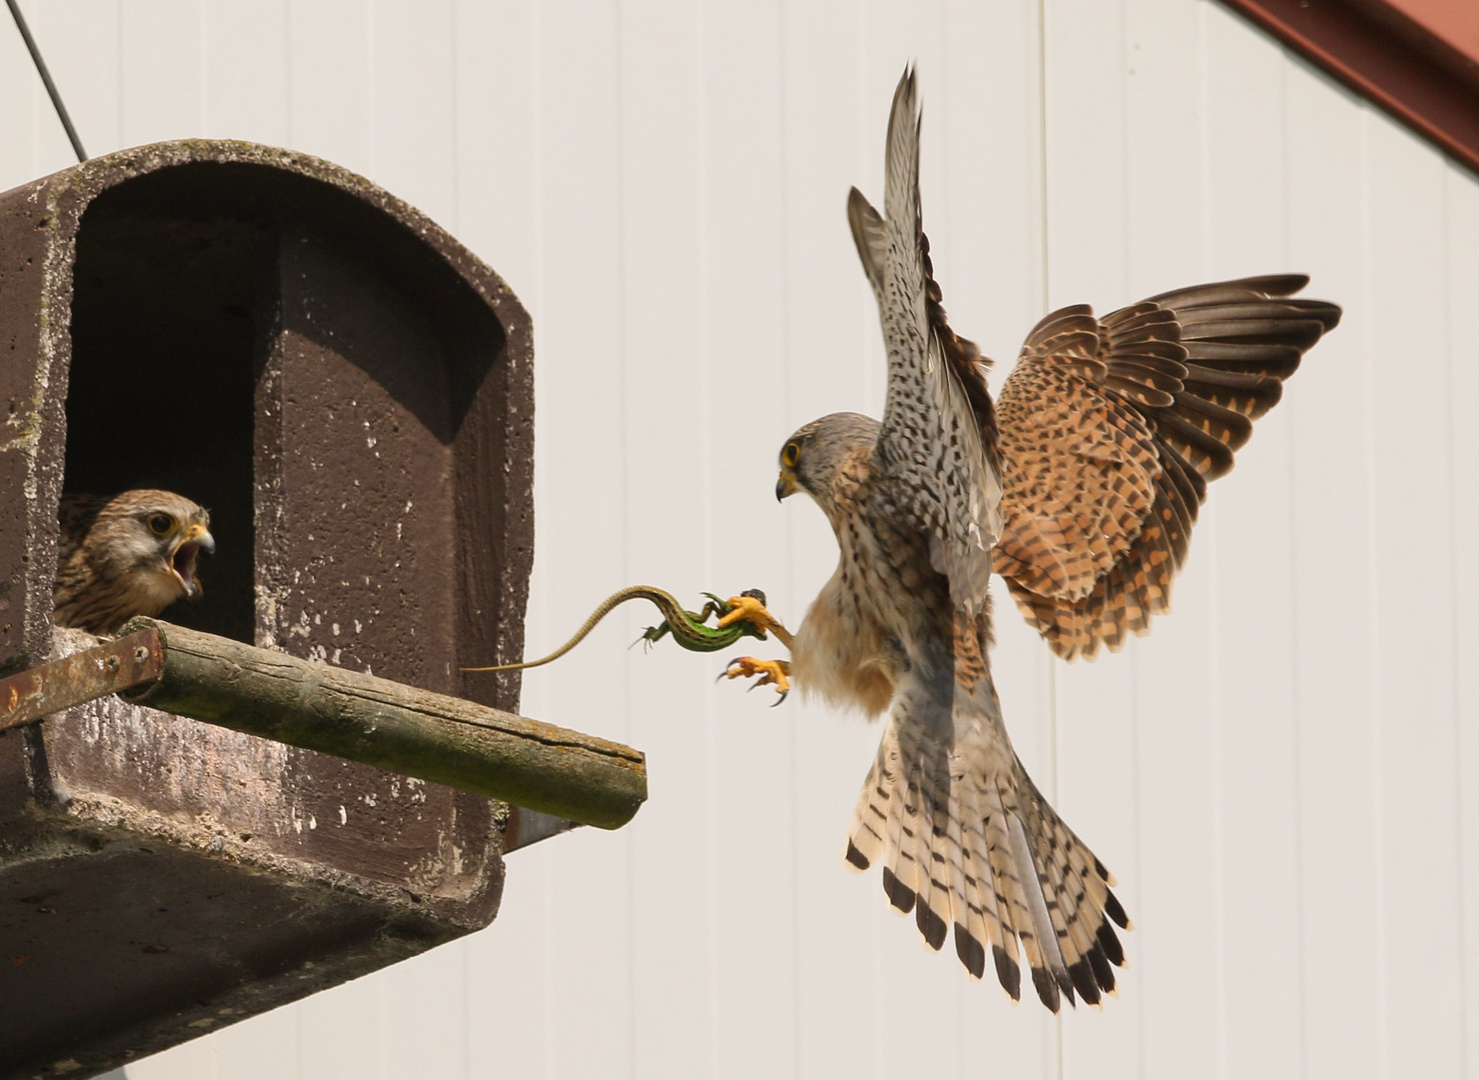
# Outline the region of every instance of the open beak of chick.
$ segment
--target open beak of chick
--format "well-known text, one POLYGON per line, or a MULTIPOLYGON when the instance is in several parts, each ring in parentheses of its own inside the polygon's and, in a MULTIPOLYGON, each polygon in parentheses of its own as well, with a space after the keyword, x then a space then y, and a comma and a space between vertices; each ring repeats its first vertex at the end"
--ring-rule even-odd
POLYGON ((202 593, 202 586, 196 575, 196 562, 200 551, 213 555, 215 548, 215 541, 206 527, 200 524, 193 524, 186 530, 169 555, 169 569, 182 586, 187 597, 196 598, 202 593))

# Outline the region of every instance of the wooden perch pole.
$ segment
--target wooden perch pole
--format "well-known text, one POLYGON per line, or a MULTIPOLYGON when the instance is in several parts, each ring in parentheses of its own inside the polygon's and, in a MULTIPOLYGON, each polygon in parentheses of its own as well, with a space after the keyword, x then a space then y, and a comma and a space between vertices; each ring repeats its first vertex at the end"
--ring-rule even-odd
POLYGON ((161 659, 159 678, 120 695, 132 702, 284 743, 343 757, 601 828, 615 829, 631 819, 647 796, 644 754, 629 747, 373 676, 311 662, 152 619, 136 618, 123 627, 119 637, 150 629, 159 635, 161 659))

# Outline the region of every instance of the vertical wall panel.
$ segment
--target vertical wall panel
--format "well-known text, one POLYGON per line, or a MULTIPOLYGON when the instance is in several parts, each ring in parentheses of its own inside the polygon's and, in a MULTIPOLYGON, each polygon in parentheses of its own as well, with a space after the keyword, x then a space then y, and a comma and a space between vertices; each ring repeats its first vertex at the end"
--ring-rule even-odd
POLYGON ((1372 415, 1376 390, 1370 378, 1372 297, 1365 282, 1369 259, 1363 231, 1367 216, 1363 180, 1367 155, 1362 108, 1351 97, 1288 60, 1289 260, 1319 283, 1320 294, 1341 301, 1346 311, 1340 327, 1302 369, 1287 394, 1292 432, 1294 578, 1300 792, 1300 945, 1303 981, 1304 1068, 1309 1076, 1356 1077, 1381 1076, 1387 943, 1380 923, 1379 891, 1381 870, 1376 828, 1380 807, 1374 734, 1373 552, 1372 415))
POLYGON ((1450 444, 1446 411, 1433 406, 1448 399, 1446 292, 1441 282, 1445 227, 1444 170, 1440 156, 1377 113, 1368 117, 1369 294, 1374 298, 1371 337, 1377 398, 1373 477, 1379 525, 1375 532, 1378 747, 1381 761, 1382 916, 1388 947, 1388 1067, 1396 1075, 1458 1076, 1463 1073, 1461 940, 1457 831, 1458 803, 1454 714, 1452 532, 1450 444))
MULTIPOLYGON (((544 637, 527 641, 531 657, 551 648, 583 621, 595 601, 628 582, 624 509, 623 324, 619 22, 616 5, 566 1, 537 6, 537 50, 540 200, 539 266, 536 340, 536 593, 531 597, 544 637)), ((547 944, 547 1076, 630 1076, 633 1043, 632 836, 586 830, 524 855, 545 861, 543 906, 524 932, 543 935, 547 944)), ((633 739, 625 701, 633 614, 603 624, 560 668, 539 669, 526 675, 531 715, 623 741, 633 739)), ((505 978, 501 995, 517 991, 517 983, 505 978)))
MULTIPOLYGON (((210 1080, 258 1080, 263 1077, 297 1080, 316 1074, 304 1070, 302 1029, 310 1014, 289 1007, 277 1010, 255 1019, 250 1024, 226 1028, 211 1047, 210 1080)), ((197 1080, 201 1073, 181 1070, 181 1080, 197 1080)), ((348 1017, 341 1013, 334 1018, 342 1025, 348 1017)), ((334 1069, 343 1069, 346 1063, 336 1059, 334 1069)))
POLYGON ((203 134, 212 138, 232 138, 277 145, 289 142, 288 20, 289 0, 227 0, 201 4, 203 26, 204 116, 203 134))
MULTIPOLYGON (((56 124, 55 116, 39 111, 37 99, 45 99, 45 92, 19 34, 10 26, 0 36, 0 90, 6 107, 0 109, 0 189, 6 190, 44 174, 39 164, 36 149, 38 125, 49 121, 56 124)), ((21 4, 38 39, 49 44, 49 38, 42 38, 33 4, 21 4)))
MULTIPOLYGON (((621 355, 623 360, 625 572, 631 581, 660 581, 686 596, 704 587, 708 418, 702 345, 703 277, 700 18, 696 0, 670 0, 651 4, 622 3, 619 20, 621 157, 622 303, 621 355)), ((632 850, 633 1073, 640 1078, 660 1067, 691 1075, 710 1070, 716 1019, 713 946, 712 803, 712 725, 705 703, 713 667, 669 648, 631 654, 628 678, 631 740, 649 755, 652 799, 629 831, 632 850)), ((763 798, 775 779, 760 771, 754 796, 763 798)))
POLYGON ((454 0, 372 0, 371 116, 376 180, 454 232, 457 170, 447 167, 453 161, 457 113, 455 91, 454 0))
MULTIPOLYGON (((1219 1032, 1221 1066, 1226 1076, 1298 1076, 1302 1074, 1300 1010, 1298 772, 1292 518, 1291 413, 1286 402, 1258 421, 1251 442, 1238 453, 1236 470, 1213 488, 1209 523, 1217 530, 1211 555, 1216 605, 1217 857, 1218 950, 1221 981, 1219 1032)), ((1205 184, 1210 278, 1303 269, 1288 257, 1285 62, 1279 49, 1212 3, 1203 6, 1205 184)), ((1291 399, 1305 394, 1303 370, 1287 387, 1291 399)), ((1308 291, 1314 296, 1328 296, 1330 282, 1315 278, 1308 291)), ((1316 367, 1329 361, 1322 347, 1307 362, 1316 367)))
MULTIPOLYGON (((780 3, 736 5, 721 1, 701 5, 702 285, 706 508, 711 539, 703 563, 703 578, 728 591, 763 585, 779 614, 794 627, 802 614, 785 593, 787 520, 803 507, 777 504, 768 486, 728 482, 737 461, 772 463, 790 429, 786 397, 786 241, 782 15, 780 3)), ((795 1076, 799 1054, 798 937, 815 931, 801 921, 796 874, 796 708, 769 708, 776 696, 766 687, 746 695, 732 682, 709 691, 712 721, 710 766, 712 811, 707 838, 707 868, 714 901, 709 944, 713 966, 713 1072, 719 1077, 795 1076)), ((778 642, 747 642, 702 666, 715 670, 734 655, 786 656, 778 642)))
POLYGON ((1083 0, 1043 2, 1044 47, 1044 117, 1046 174, 1047 296, 1049 310, 1071 303, 1096 302, 1101 306, 1128 293, 1126 114, 1126 57, 1127 17, 1123 3, 1088 3, 1083 0))
POLYGON ((540 126, 538 91, 540 56, 538 46, 539 6, 534 4, 492 6, 479 0, 457 0, 452 13, 453 70, 455 79, 456 193, 456 235, 497 269, 535 316, 536 333, 544 330, 539 318, 539 235, 541 197, 540 126))
MULTIPOLYGON (((21 5, 86 151, 93 156, 120 148, 123 110, 120 75, 120 12, 117 0, 77 0, 72 3, 34 0, 21 5)), ((6 24, 3 36, 14 50, 13 61, 0 62, 7 84, 22 87, 30 94, 30 109, 18 108, 16 119, 26 118, 33 124, 32 137, 22 144, 31 157, 32 170, 14 176, 13 184, 75 164, 75 154, 15 28, 6 24)), ((10 103, 24 100, 7 95, 5 113, 11 113, 10 103)), ((8 10, 3 21, 10 23, 8 10)))
POLYGON ((1479 1061, 1479 616, 1479 565, 1471 554, 1479 550, 1479 503, 1470 494, 1479 490, 1479 428, 1466 420, 1479 398, 1479 340, 1470 331, 1475 296, 1479 296, 1479 188, 1468 174, 1446 162, 1444 196, 1448 227, 1446 239, 1446 345, 1451 383, 1446 410, 1451 444, 1451 497, 1454 515, 1455 692, 1459 753, 1460 898, 1463 904, 1462 956, 1464 984, 1465 1063, 1479 1061))
POLYGON ((198 136, 205 127, 205 93, 202 8, 198 0, 159 0, 150 4, 118 6, 118 41, 120 126, 119 145, 132 146, 174 138, 198 136))
MULTIPOLYGON (((298 1022, 298 1069, 303 1080, 380 1075, 388 1042, 395 1040, 415 1042, 417 1033, 400 1025, 391 1007, 386 980, 362 978, 240 1026, 243 1039, 258 1038, 258 1026, 276 1020, 278 1013, 295 1014, 298 1022)), ((220 1058, 232 1053, 226 1037, 235 1033, 234 1029, 221 1036, 220 1058)), ((444 1008, 461 1010, 449 996, 437 999, 444 1008)), ((261 1037, 269 1037, 265 1029, 261 1037)))
POLYGON ((369 0, 289 0, 287 31, 290 145, 373 177, 375 164, 370 111, 372 107, 371 68, 373 49, 373 7, 369 0))

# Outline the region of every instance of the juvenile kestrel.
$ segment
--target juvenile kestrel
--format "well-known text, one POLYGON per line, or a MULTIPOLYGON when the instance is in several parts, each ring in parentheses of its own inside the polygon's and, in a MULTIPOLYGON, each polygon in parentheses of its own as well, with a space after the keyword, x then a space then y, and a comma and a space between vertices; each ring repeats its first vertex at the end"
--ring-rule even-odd
MULTIPOLYGON (((1111 923, 1129 928, 1108 870, 1060 819, 1029 778, 1011 747, 989 671, 989 572, 1002 574, 1026 617, 1061 657, 1091 656, 1101 643, 1115 649, 1165 609, 1207 481, 1223 475, 1308 348, 1339 321, 1339 308, 1326 302, 1290 298, 1308 279, 1284 275, 1198 286, 1157 296, 1098 320, 1087 305, 1056 310, 1033 329, 995 407, 986 387, 986 359, 948 328, 922 230, 918 190, 919 122, 914 74, 907 70, 894 97, 887 138, 884 216, 853 189, 848 206, 853 238, 877 298, 889 363, 883 421, 849 413, 828 415, 799 429, 781 449, 777 497, 804 490, 824 511, 839 541, 840 562, 791 641, 792 662, 742 659, 729 670, 786 689, 787 677, 831 703, 889 717, 851 825, 845 859, 860 871, 881 858, 887 899, 915 919, 928 945, 939 950, 952 927, 957 955, 973 977, 983 976, 989 951, 1001 984, 1014 999, 1020 996, 1019 941, 1040 1000, 1057 1012, 1061 995, 1094 1003, 1113 986, 1124 953, 1111 923)), ((758 605, 750 605, 757 623, 775 625, 758 605)))
POLYGON ((182 597, 198 597, 203 590, 195 570, 199 551, 213 553, 216 545, 209 531, 209 512, 188 499, 167 491, 139 489, 112 496, 62 495, 59 512, 60 530, 57 577, 54 589, 54 622, 59 626, 81 628, 95 634, 113 634, 132 616, 154 616, 182 597))

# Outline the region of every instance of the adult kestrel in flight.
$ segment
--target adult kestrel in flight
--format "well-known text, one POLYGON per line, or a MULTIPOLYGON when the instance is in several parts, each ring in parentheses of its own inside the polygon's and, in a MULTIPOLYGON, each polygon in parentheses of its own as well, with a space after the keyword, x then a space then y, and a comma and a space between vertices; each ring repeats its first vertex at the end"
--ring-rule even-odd
MULTIPOLYGON (((827 415, 795 431, 781 449, 778 498, 804 490, 827 515, 840 547, 839 564, 790 642, 791 663, 743 658, 728 670, 786 690, 788 678, 833 704, 889 718, 852 821, 845 859, 860 871, 881 858, 885 893, 938 951, 952 928, 957 955, 973 977, 983 976, 989 951, 1001 984, 1015 1000, 1020 997, 1019 941, 1039 997, 1054 1012, 1063 996, 1098 1003, 1125 957, 1113 926, 1130 927, 1108 870, 1063 822, 1034 785, 1011 747, 990 673, 990 573, 1003 576, 1024 615, 1061 657, 1091 656, 1103 644, 1115 649, 1164 610, 1208 481, 1224 474, 1307 350, 1340 319, 1338 306, 1292 296, 1308 278, 1284 274, 1197 286, 1153 297, 1099 319, 1083 304, 1052 312, 1034 328, 996 404, 987 391, 985 358, 948 327, 921 226, 918 185, 919 121, 914 73, 907 69, 895 94, 887 133, 884 215, 853 188, 847 205, 853 238, 878 302, 889 365, 883 421, 851 413, 827 415)), ((735 598, 754 622, 776 627, 761 606, 735 598)))
POLYGON ((95 634, 113 634, 129 619, 139 615, 154 616, 179 599, 199 596, 203 590, 195 569, 199 552, 215 552, 207 510, 179 495, 161 490, 137 489, 114 496, 62 495, 59 511, 60 530, 57 577, 54 589, 54 621, 57 626, 81 628, 95 634))

